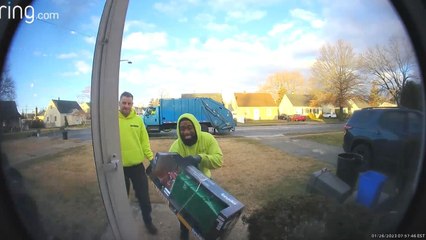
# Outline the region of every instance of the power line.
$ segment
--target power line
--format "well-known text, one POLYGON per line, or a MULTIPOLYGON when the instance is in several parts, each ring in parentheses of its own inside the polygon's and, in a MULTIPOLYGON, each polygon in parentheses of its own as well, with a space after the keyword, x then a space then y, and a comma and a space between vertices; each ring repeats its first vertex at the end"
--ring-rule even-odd
POLYGON ((41 19, 36 19, 38 20, 45 23, 52 25, 60 29, 65 31, 65 30, 70 32, 73 33, 81 35, 87 37, 95 37, 87 34, 82 33, 71 28, 66 27, 55 23, 51 22, 41 19))

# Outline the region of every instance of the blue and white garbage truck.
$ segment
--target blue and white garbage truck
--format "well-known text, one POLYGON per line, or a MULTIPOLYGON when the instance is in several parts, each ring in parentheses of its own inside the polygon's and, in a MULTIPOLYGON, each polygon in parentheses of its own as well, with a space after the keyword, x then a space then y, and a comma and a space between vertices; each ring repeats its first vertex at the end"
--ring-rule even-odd
POLYGON ((209 131, 209 128, 213 128, 214 132, 218 132, 220 134, 228 133, 235 130, 236 125, 231 112, 220 103, 210 98, 179 98, 175 99, 160 99, 159 106, 151 107, 147 108, 143 116, 143 120, 148 132, 150 133, 164 131, 169 131, 176 128, 178 118, 184 113, 190 113, 194 115, 201 124, 202 131, 209 131))

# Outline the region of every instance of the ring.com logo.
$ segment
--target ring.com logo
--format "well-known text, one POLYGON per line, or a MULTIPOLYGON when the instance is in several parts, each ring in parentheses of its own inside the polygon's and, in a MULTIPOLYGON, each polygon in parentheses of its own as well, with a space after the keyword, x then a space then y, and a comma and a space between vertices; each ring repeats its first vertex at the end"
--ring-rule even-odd
POLYGON ((25 7, 19 6, 20 5, 12 6, 10 2, 8 2, 8 5, 0 5, 0 20, 5 18, 10 19, 19 19, 23 20, 28 24, 29 24, 33 23, 36 19, 43 20, 54 20, 59 19, 59 13, 49 12, 51 13, 41 13, 43 12, 36 13, 36 12, 33 6, 29 5, 25 7))

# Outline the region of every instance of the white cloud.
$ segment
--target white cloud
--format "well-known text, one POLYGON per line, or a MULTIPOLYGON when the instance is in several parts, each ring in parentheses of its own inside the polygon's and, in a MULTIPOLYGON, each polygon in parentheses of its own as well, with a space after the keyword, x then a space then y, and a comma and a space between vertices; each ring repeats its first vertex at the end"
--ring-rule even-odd
POLYGON ((268 14, 264 11, 261 11, 257 10, 255 11, 231 11, 227 13, 228 18, 232 20, 236 20, 245 23, 252 21, 259 20, 266 16, 268 14))
POLYGON ((232 29, 232 27, 230 25, 226 24, 220 24, 211 22, 211 23, 206 24, 205 27, 207 30, 221 32, 228 31, 232 29))
POLYGON ((96 40, 96 38, 92 36, 93 37, 85 37, 84 40, 85 42, 91 44, 95 44, 96 40))
POLYGON ((158 11, 168 16, 180 16, 184 15, 187 10, 192 7, 198 5, 200 1, 198 0, 171 0, 167 2, 158 2, 153 5, 153 8, 158 11))
POLYGON ((270 6, 275 3, 280 2, 280 0, 261 0, 263 1, 255 0, 208 0, 207 3, 209 7, 216 11, 231 11, 248 9, 253 8, 258 8, 263 7, 270 6))
POLYGON ((45 53, 41 51, 34 51, 33 54, 34 56, 41 57, 46 57, 49 56, 45 53))
POLYGON ((150 50, 159 49, 167 46, 168 41, 167 38, 167 33, 163 32, 145 33, 139 32, 135 32, 128 35, 124 38, 122 46, 123 46, 123 49, 130 50, 139 50, 146 51, 150 50))
POLYGON ((290 11, 291 16, 295 17, 308 22, 310 23, 312 27, 317 28, 321 28, 324 26, 325 22, 322 20, 316 17, 316 15, 312 12, 302 9, 298 9, 298 8, 290 11))
POLYGON ((147 23, 143 21, 133 20, 129 21, 126 21, 125 24, 124 28, 124 32, 127 32, 131 30, 136 29, 136 31, 141 31, 152 30, 156 28, 156 25, 151 23, 147 23))
POLYGON ((188 18, 184 17, 182 17, 178 19, 178 22, 183 23, 187 23, 189 21, 188 18))
POLYGON ((86 74, 91 73, 92 68, 91 65, 87 64, 86 62, 79 60, 81 61, 78 61, 74 62, 75 71, 70 71, 61 73, 61 76, 66 77, 73 77, 82 75, 86 74))
POLYGON ((171 2, 167 3, 156 2, 153 7, 154 7, 154 9, 165 14, 172 14, 176 12, 178 8, 179 10, 181 6, 177 1, 169 1, 171 2))
POLYGON ((66 53, 60 54, 56 57, 59 59, 65 59, 76 58, 78 55, 74 52, 70 52, 72 53, 66 53))
POLYGON ((86 74, 91 72, 91 66, 85 62, 83 61, 78 61, 75 64, 76 69, 77 67, 77 72, 78 76, 80 74, 86 74))
POLYGON ((281 23, 273 26, 273 27, 268 33, 269 36, 275 36, 292 28, 295 25, 292 23, 281 23))
POLYGON ((213 22, 215 20, 215 16, 210 14, 204 13, 200 13, 202 14, 198 14, 193 18, 198 22, 204 23, 213 22))
POLYGON ((140 69, 132 69, 128 71, 124 71, 120 72, 120 83, 122 81, 134 84, 141 84, 144 79, 144 75, 140 69))
POLYGON ((287 70, 308 70, 315 59, 314 53, 322 43, 316 35, 295 35, 296 41, 292 43, 283 43, 275 49, 263 42, 263 38, 257 38, 252 35, 239 35, 238 40, 234 38, 223 39, 211 38, 202 43, 198 38, 188 39, 188 47, 184 49, 156 51, 155 55, 151 58, 153 65, 123 72, 120 76, 120 86, 121 90, 132 89, 148 101, 152 98, 158 98, 162 89, 168 89, 171 97, 179 97, 181 93, 209 92, 244 91, 256 91, 258 86, 273 72, 287 70))

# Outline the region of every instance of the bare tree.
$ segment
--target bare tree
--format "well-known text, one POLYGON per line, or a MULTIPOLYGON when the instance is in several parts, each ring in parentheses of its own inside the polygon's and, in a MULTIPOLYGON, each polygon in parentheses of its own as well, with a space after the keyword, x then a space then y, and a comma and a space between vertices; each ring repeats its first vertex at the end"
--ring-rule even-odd
POLYGON ((387 91, 392 97, 395 102, 400 106, 400 95, 403 88, 404 88, 408 81, 416 79, 417 77, 415 73, 416 69, 414 53, 407 39, 392 37, 387 45, 383 46, 378 46, 368 49, 366 53, 362 54, 362 66, 365 72, 372 75, 376 78, 380 88, 387 91))
POLYGON ((284 72, 279 72, 275 73, 268 77, 265 83, 259 87, 258 92, 265 92, 270 93, 277 103, 281 101, 283 97, 286 93, 298 92, 299 88, 304 85, 304 78, 302 74, 296 71, 287 72, 283 71, 284 72))
POLYGON ((319 99, 323 99, 324 103, 330 103, 340 107, 340 113, 343 113, 343 108, 349 99, 357 96, 363 85, 358 73, 359 71, 359 59, 353 51, 352 45, 342 40, 338 40, 335 45, 326 44, 320 49, 320 53, 312 67, 312 77, 316 82, 317 92, 325 97, 318 97, 319 99))
POLYGON ((79 104, 85 103, 86 102, 90 102, 90 96, 91 90, 91 86, 86 86, 77 97, 77 100, 79 104))
POLYGON ((13 80, 9 73, 9 68, 6 66, 1 74, 0 81, 0 100, 14 100, 16 97, 15 85, 13 80))
POLYGON ((372 84, 370 91, 370 93, 367 99, 370 106, 375 107, 379 106, 383 101, 384 99, 385 98, 381 95, 380 90, 378 84, 376 81, 373 81, 372 84))

